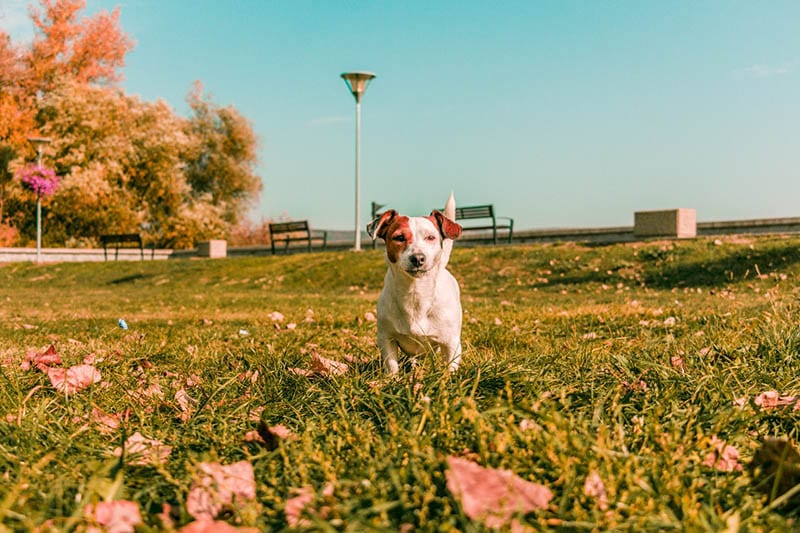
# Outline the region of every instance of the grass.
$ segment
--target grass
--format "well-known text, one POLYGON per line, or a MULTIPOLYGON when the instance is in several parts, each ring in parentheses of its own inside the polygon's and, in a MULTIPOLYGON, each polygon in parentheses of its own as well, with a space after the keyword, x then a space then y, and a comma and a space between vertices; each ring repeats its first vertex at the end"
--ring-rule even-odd
POLYGON ((257 499, 226 510, 223 520, 268 531, 288 528, 285 505, 300 487, 312 487, 315 497, 306 510, 310 528, 324 530, 482 530, 480 522, 470 520, 446 485, 446 457, 455 454, 547 486, 555 495, 548 508, 518 518, 536 530, 785 530, 797 528, 797 507, 775 504, 757 487, 762 480, 746 466, 766 436, 797 440, 800 411, 762 408, 752 401, 762 391, 800 394, 800 329, 797 324, 800 265, 800 238, 761 237, 595 246, 568 244, 455 249, 450 268, 462 284, 465 358, 460 372, 450 377, 432 355, 406 364, 397 379, 383 379, 371 319, 385 272, 380 252, 312 254, 273 258, 42 265, 8 264, 0 267, 0 531, 82 529, 86 504, 123 498, 137 502, 144 518, 140 531, 166 528, 158 515, 168 503, 174 528, 191 522, 186 503, 201 462, 249 462, 255 471, 257 499), (104 381, 70 396, 56 391, 44 373, 19 367, 27 352, 44 350, 51 343, 70 367, 92 354, 104 381), (166 461, 142 465, 113 454, 135 431, 173 447, 166 461), (312 352, 337 361, 355 358, 344 375, 308 379, 291 369, 309 367, 312 352), (702 464, 714 447, 713 436, 738 449, 744 470, 725 472, 702 464), (284 425, 297 437, 266 445, 244 439, 261 421, 263 426, 284 425), (119 428, 106 435, 90 415, 93 409, 122 416, 119 428), (604 481, 608 504, 584 492, 584 482, 593 471, 604 481), (188 411, 175 394, 183 389, 193 399, 188 411), (280 323, 269 318, 276 310, 286 317, 280 323), (116 325, 119 318, 127 320, 127 332, 116 325), (157 385, 163 394, 144 394, 157 385))

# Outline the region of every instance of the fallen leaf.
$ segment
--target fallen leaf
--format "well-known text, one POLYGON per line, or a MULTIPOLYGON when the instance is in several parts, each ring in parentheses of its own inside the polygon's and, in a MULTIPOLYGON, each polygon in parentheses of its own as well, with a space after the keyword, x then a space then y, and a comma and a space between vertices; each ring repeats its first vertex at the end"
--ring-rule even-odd
POLYGON ((267 426, 262 420, 258 425, 257 429, 257 433, 267 448, 271 450, 276 449, 281 441, 291 440, 296 438, 295 434, 285 426, 281 424, 271 426, 267 426))
POLYGON ((256 488, 253 467, 248 461, 241 461, 228 465, 222 465, 218 463, 199 463, 198 468, 200 475, 194 486, 187 497, 186 506, 187 512, 198 520, 212 520, 218 516, 222 510, 255 498, 256 494, 256 488))
POLYGON ((133 501, 120 501, 100 502, 96 504, 89 504, 84 509, 84 516, 90 521, 102 527, 104 531, 111 533, 133 533, 136 525, 141 524, 142 520, 138 504, 133 501))
POLYGON ((27 354, 22 365, 23 370, 27 370, 32 366, 43 372, 47 372, 49 367, 62 364, 62 360, 60 354, 58 354, 54 346, 52 344, 43 352, 33 352, 27 354))
POLYGON ((447 488, 460 502, 465 514, 471 519, 482 520, 489 528, 499 528, 509 525, 513 515, 526 513, 540 509, 545 509, 553 497, 553 493, 546 486, 524 480, 509 470, 485 468, 473 462, 450 455, 447 459, 449 468, 446 474, 447 488))
POLYGON ((364 314, 364 318, 369 322, 374 322, 377 320, 375 314, 374 314, 371 312, 367 312, 364 314))
POLYGON ((109 434, 118 429, 120 424, 120 415, 115 415, 109 414, 94 406, 91 413, 91 421, 97 425, 97 429, 102 433, 109 434))
POLYGON ((347 364, 324 357, 314 352, 312 356, 311 370, 315 373, 322 376, 337 375, 342 375, 349 369, 347 364))
POLYGON ((302 527, 307 527, 311 525, 309 520, 302 518, 303 511, 313 502, 315 496, 313 488, 308 485, 299 489, 294 489, 295 495, 286 501, 285 510, 286 518, 289 526, 293 528, 302 527))
POLYGON ((181 411, 179 418, 184 422, 190 419, 194 410, 194 406, 197 404, 197 400, 191 398, 185 390, 182 388, 175 393, 175 399, 178 404, 181 411))
MULTIPOLYGON (((172 447, 164 444, 161 441, 145 437, 138 431, 127 439, 124 445, 124 450, 126 455, 132 458, 129 463, 132 465, 143 466, 152 464, 156 462, 161 463, 165 461, 171 453, 172 447)), ((112 453, 119 458, 123 452, 123 447, 118 447, 112 453)))
POLYGON ((607 495, 604 483, 597 471, 592 471, 585 480, 583 489, 586 496, 594 499, 599 509, 604 511, 609 508, 607 495))
POLYGON ((197 520, 188 524, 179 530, 182 533, 258 533, 261 531, 257 528, 249 527, 237 527, 223 521, 204 519, 202 520, 197 520))
POLYGON ((273 322, 282 322, 284 319, 284 315, 277 311, 275 311, 267 315, 273 322))
POLYGON ((87 388, 94 383, 99 382, 102 378, 100 373, 93 365, 78 365, 67 369, 59 368, 49 368, 46 370, 52 385, 60 392, 67 394, 71 394, 87 388))
POLYGON ((759 394, 755 396, 754 401, 755 404, 763 409, 769 409, 781 406, 792 405, 798 402, 798 397, 787 395, 780 395, 779 391, 771 390, 759 394))
POLYGON ((704 465, 720 471, 727 472, 738 471, 742 470, 742 466, 738 461, 739 457, 739 453, 737 449, 729 445, 715 435, 711 437, 711 443, 716 449, 707 454, 703 462, 704 465))

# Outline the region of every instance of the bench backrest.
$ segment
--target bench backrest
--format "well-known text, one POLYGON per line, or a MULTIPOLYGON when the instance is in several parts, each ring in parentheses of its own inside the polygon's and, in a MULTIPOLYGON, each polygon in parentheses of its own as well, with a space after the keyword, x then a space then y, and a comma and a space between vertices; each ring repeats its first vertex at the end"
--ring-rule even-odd
POLYGON ((273 223, 269 224, 270 235, 298 232, 309 232, 308 222, 304 220, 302 221, 297 221, 278 223, 273 223))
POLYGON ((493 205, 489 205, 456 207, 455 214, 455 220, 488 218, 494 218, 493 205))
POLYGON ((117 234, 113 235, 101 235, 100 238, 102 244, 133 242, 141 244, 141 236, 138 234, 117 234))

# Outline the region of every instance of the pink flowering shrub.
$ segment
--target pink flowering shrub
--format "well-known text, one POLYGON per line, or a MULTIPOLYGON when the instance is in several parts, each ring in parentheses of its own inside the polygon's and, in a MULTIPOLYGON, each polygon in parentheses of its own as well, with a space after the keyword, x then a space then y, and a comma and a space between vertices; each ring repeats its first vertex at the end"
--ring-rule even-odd
POLYGON ((43 197, 48 197, 54 194, 60 182, 60 179, 53 170, 46 167, 35 165, 29 165, 19 172, 20 179, 23 187, 33 192, 38 196, 43 197))

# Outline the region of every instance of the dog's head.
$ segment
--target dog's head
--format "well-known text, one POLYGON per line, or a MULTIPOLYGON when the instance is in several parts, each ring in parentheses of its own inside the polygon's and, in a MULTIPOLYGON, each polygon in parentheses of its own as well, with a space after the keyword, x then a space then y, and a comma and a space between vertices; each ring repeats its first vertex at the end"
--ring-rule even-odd
POLYGON ((438 265, 442 250, 443 239, 457 239, 461 234, 462 229, 460 225, 444 216, 441 212, 434 210, 428 217, 414 217, 400 216, 394 209, 383 213, 367 226, 367 232, 373 239, 382 238, 386 244, 387 259, 391 265, 395 265, 408 274, 414 277, 420 277, 432 270, 438 265))

